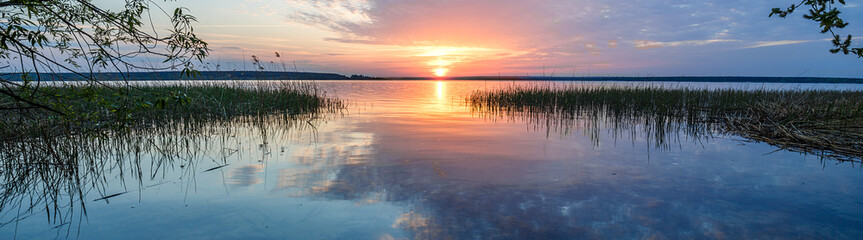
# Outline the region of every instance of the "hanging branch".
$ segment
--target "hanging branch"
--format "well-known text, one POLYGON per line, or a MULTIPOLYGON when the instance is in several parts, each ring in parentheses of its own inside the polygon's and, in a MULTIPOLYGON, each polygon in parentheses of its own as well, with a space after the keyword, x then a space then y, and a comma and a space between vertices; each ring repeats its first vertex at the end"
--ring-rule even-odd
MULTIPOLYGON (((87 0, 11 0, 0 2, 0 60, 20 61, 22 79, 3 78, 0 84, 7 85, 11 82, 22 81, 21 86, 0 93, 20 103, 55 112, 60 112, 54 108, 46 108, 45 99, 38 99, 38 88, 29 88, 31 74, 35 74, 36 85, 42 81, 42 74, 57 74, 54 69, 73 74, 90 82, 107 86, 99 80, 94 78, 94 71, 107 70, 119 72, 124 80, 126 72, 139 70, 152 71, 182 68, 183 75, 196 76, 195 62, 202 62, 209 52, 207 43, 195 35, 192 25, 197 19, 187 13, 188 9, 178 8, 168 13, 152 0, 126 0, 125 8, 117 11, 100 8, 87 0), (152 25, 150 6, 156 6, 170 21, 170 26, 162 38, 154 26, 146 26, 153 30, 142 30, 146 19, 152 25), (163 58, 161 65, 143 65, 135 62, 137 58, 163 58), (32 62, 34 66, 25 66, 24 61, 32 62), (60 53, 57 58, 53 53, 60 53)), ((43 98, 52 98, 43 94, 43 98)))
POLYGON ((850 24, 839 17, 841 12, 834 5, 838 4, 845 5, 845 0, 804 0, 797 4, 794 4, 784 10, 780 8, 773 8, 769 17, 777 16, 783 18, 792 13, 799 8, 804 6, 808 6, 809 13, 803 15, 804 18, 819 23, 821 28, 821 33, 829 33, 833 36, 832 43, 835 47, 829 51, 832 53, 842 53, 846 55, 855 55, 859 58, 863 58, 863 48, 852 48, 852 35, 848 35, 844 37, 834 31, 834 29, 842 29, 850 24))

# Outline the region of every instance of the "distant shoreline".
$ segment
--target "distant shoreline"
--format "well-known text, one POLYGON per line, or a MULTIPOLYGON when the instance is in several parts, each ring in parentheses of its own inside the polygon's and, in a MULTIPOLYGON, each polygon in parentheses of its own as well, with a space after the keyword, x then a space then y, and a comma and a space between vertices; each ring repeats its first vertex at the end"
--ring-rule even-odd
POLYGON ((660 77, 553 77, 531 76, 471 76, 469 77, 422 78, 385 78, 388 80, 459 80, 482 81, 558 81, 562 82, 567 81, 627 82, 703 82, 707 83, 714 82, 739 82, 762 83, 828 83, 851 84, 863 84, 863 78, 847 78, 825 77, 743 77, 721 76, 682 76, 676 77, 672 76, 660 77))
MULTIPOLYGON (((96 80, 109 81, 178 81, 201 80, 331 80, 462 80, 485 81, 604 81, 608 82, 615 81, 640 82, 742 82, 765 83, 814 83, 863 84, 863 78, 815 77, 757 77, 735 76, 675 76, 653 77, 565 77, 531 76, 479 76, 445 77, 436 78, 432 77, 376 77, 360 75, 347 76, 333 73, 297 72, 251 71, 201 71, 197 78, 191 78, 184 76, 178 71, 164 72, 100 73, 86 74, 96 80)), ((73 73, 57 73, 55 74, 41 74, 40 81, 83 81, 88 79, 73 73)), ((19 73, 0 73, 0 76, 13 81, 20 81, 23 75, 19 73)), ((36 74, 29 74, 29 79, 36 80, 36 74)))

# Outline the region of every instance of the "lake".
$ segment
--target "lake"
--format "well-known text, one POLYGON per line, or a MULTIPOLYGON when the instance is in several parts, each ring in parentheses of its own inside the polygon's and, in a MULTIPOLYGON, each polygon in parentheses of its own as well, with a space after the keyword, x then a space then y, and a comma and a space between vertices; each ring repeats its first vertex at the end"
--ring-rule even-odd
MULTIPOLYGON (((613 123, 588 124, 578 119, 562 123, 516 114, 487 114, 467 106, 463 98, 474 90, 490 90, 513 86, 622 85, 657 85, 667 87, 829 89, 863 89, 862 85, 814 84, 563 82, 451 81, 324 81, 315 83, 330 97, 340 98, 349 105, 342 111, 286 123, 257 123, 215 124, 191 137, 176 133, 142 134, 140 138, 157 146, 154 150, 117 155, 119 159, 101 158, 111 164, 81 165, 82 184, 68 187, 81 192, 81 197, 57 197, 59 203, 29 208, 26 203, 47 195, 33 194, 48 191, 37 186, 16 195, 15 187, 5 183, 0 230, 2 239, 386 239, 748 239, 756 238, 857 239, 863 235, 863 171, 859 163, 842 162, 789 151, 779 151, 773 146, 719 133, 701 137, 674 132, 660 144, 639 125, 618 132, 613 123), (166 156, 164 147, 182 148, 166 156)), ((129 143, 114 143, 106 136, 106 143, 93 143, 94 147, 112 147, 129 143)))

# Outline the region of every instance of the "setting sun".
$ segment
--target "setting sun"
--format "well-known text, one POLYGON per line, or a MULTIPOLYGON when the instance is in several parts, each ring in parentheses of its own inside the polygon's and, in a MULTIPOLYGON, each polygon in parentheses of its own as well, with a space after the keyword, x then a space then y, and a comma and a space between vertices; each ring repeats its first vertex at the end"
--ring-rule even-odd
POLYGON ((440 77, 446 76, 449 70, 445 68, 437 68, 433 70, 435 76, 440 77))

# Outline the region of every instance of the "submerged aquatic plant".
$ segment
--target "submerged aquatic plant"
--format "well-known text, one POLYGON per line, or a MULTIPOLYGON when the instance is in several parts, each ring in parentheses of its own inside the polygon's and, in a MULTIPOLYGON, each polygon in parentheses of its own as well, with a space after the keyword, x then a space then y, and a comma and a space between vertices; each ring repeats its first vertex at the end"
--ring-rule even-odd
POLYGON ((702 140, 718 134, 730 134, 744 137, 753 141, 765 142, 783 149, 815 154, 840 160, 861 161, 863 155, 863 92, 838 90, 776 90, 718 89, 672 89, 650 86, 608 87, 591 87, 585 86, 560 88, 536 87, 519 87, 490 91, 475 91, 465 98, 475 112, 487 117, 521 117, 534 124, 567 132, 580 123, 597 145, 601 124, 606 123, 616 137, 627 130, 634 136, 641 132, 653 140, 656 146, 665 148, 682 133, 687 137, 702 140))

